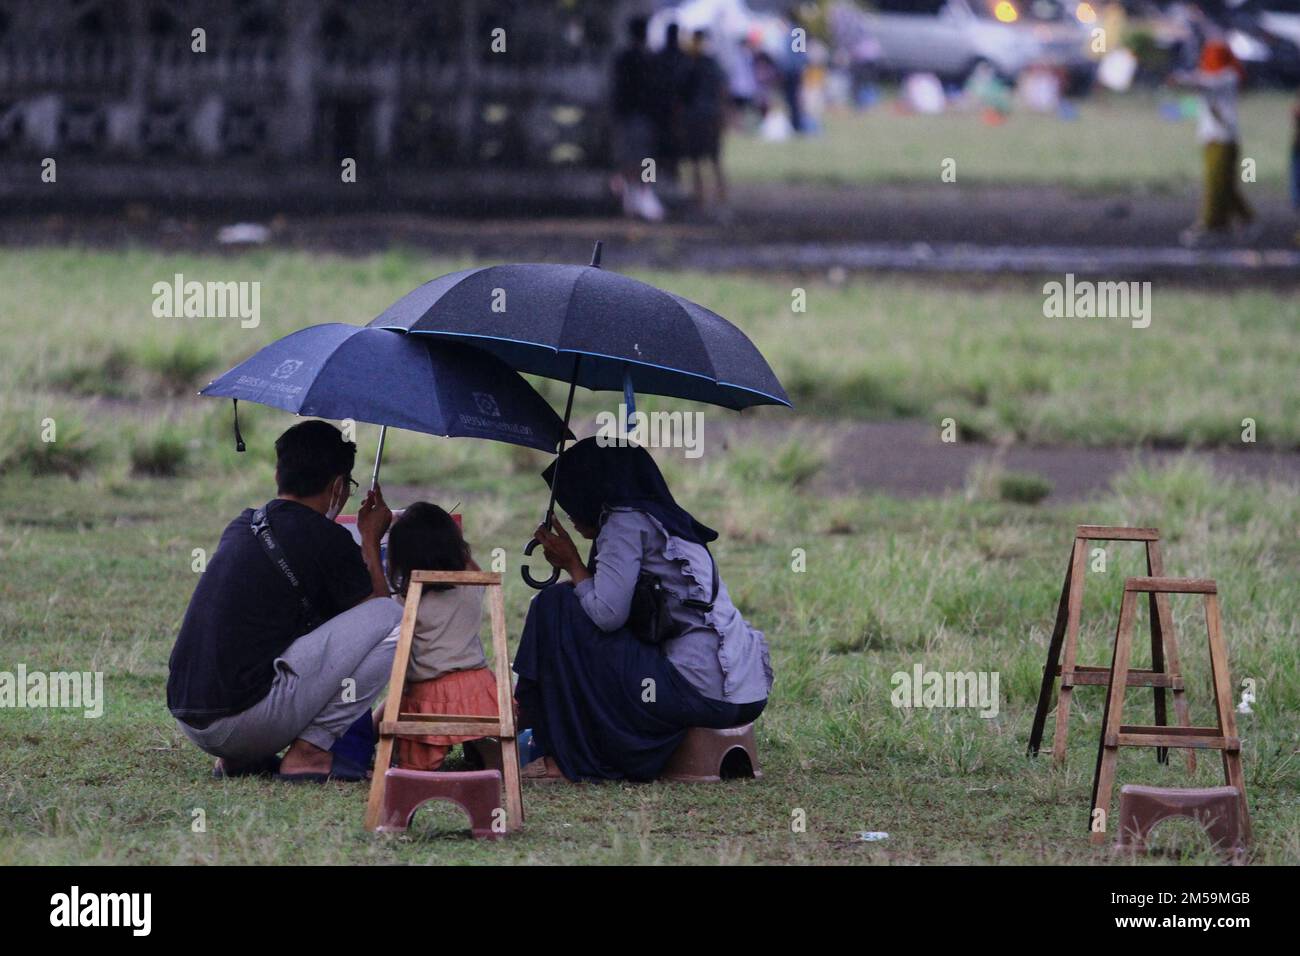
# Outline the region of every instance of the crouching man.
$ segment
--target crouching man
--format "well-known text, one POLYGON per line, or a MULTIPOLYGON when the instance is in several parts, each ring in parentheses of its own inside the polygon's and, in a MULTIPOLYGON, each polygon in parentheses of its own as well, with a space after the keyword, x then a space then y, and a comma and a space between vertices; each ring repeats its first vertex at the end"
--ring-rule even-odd
POLYGON ((184 734, 202 750, 219 758, 214 775, 277 772, 281 780, 365 780, 365 769, 329 751, 333 744, 370 706, 388 682, 402 610, 390 597, 378 546, 393 517, 378 490, 368 493, 357 514, 362 547, 334 520, 352 493, 356 446, 326 421, 311 420, 291 427, 275 443, 277 497, 260 509, 247 509, 228 525, 193 594, 169 661, 168 706, 184 734), (288 746, 282 761, 275 755, 288 746))

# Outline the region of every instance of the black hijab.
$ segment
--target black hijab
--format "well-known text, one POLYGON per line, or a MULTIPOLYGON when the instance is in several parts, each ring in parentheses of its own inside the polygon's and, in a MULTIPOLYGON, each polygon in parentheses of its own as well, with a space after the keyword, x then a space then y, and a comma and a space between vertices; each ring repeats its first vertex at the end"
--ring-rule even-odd
MULTIPOLYGON (((634 509, 656 517, 670 535, 703 545, 718 538, 717 532, 701 523, 675 502, 657 465, 645 448, 634 445, 611 445, 602 447, 595 437, 588 437, 563 452, 561 459, 563 463, 555 496, 560 507, 574 519, 593 528, 599 528, 605 509, 617 507, 634 509)), ((553 483, 558 459, 541 474, 549 487, 553 483)))

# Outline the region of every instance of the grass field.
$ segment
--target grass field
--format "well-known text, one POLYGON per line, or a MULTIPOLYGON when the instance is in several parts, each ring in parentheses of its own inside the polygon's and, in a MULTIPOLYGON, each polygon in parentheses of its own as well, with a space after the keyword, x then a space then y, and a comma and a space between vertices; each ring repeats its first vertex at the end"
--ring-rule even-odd
MULTIPOLYGON (((1259 862, 1300 863, 1300 697, 1297 670, 1300 490, 1223 483, 1193 468, 1127 475, 1117 492, 1085 507, 1047 510, 960 500, 905 502, 873 497, 821 499, 792 490, 779 471, 756 468, 742 448, 669 468, 678 497, 724 532, 717 556, 738 606, 770 635, 777 682, 757 732, 765 779, 716 786, 607 784, 529 788, 527 831, 497 847, 471 842, 451 809, 425 809, 408 837, 373 839, 361 829, 364 792, 358 787, 290 788, 266 782, 209 780, 210 761, 181 737, 163 706, 167 655, 193 583, 192 548, 211 548, 230 514, 269 495, 264 456, 206 479, 143 480, 110 471, 80 480, 6 478, 0 537, 3 669, 104 671, 107 704, 104 716, 93 721, 65 712, 0 709, 0 863, 11 863, 718 862, 1105 862, 1083 833, 1101 696, 1077 694, 1068 770, 1027 762, 1023 751, 1072 528, 1076 522, 1154 523, 1165 530, 1169 570, 1219 579, 1234 681, 1254 677, 1260 699, 1240 724, 1259 862), (990 720, 971 710, 899 710, 890 705, 891 675, 920 664, 927 670, 999 672, 999 714, 990 720), (884 845, 858 842, 864 829, 890 832, 884 845), (807 552, 807 572, 791 571, 791 550, 807 552), (190 829, 195 809, 204 810, 206 833, 190 829), (790 829, 799 809, 808 815, 806 833, 790 829)), ((399 452, 409 479, 418 468, 428 476, 420 495, 460 506, 480 558, 499 545, 511 556, 506 602, 516 636, 528 601, 512 560, 541 504, 534 462, 506 450, 399 436, 399 452)), ((1138 572, 1137 553, 1112 546, 1107 574, 1089 577, 1082 660, 1106 661, 1121 577, 1138 572)), ((1174 603, 1195 722, 1211 719, 1202 624, 1190 599, 1174 603)), ((1124 752, 1120 781, 1185 785, 1181 767, 1158 768, 1149 752, 1124 752)), ((1203 841, 1178 828, 1159 834, 1170 859, 1204 861, 1203 841)), ((1203 758, 1196 781, 1213 785, 1217 761, 1203 758)), ((1149 714, 1150 700, 1134 691, 1127 714, 1149 714)))
MULTIPOLYGON (((777 682, 757 732, 765 779, 702 787, 661 784, 529 788, 526 831, 498 846, 469 841, 456 811, 426 808, 408 837, 374 838, 360 828, 365 793, 359 787, 291 788, 258 781, 210 781, 208 760, 181 737, 164 706, 167 655, 194 582, 193 549, 211 549, 231 515, 270 496, 270 441, 292 418, 263 408, 240 409, 250 453, 233 453, 227 404, 190 398, 191 387, 286 331, 316 321, 361 321, 425 278, 453 267, 404 254, 357 260, 266 252, 230 259, 67 251, 9 252, 0 255, 1 400, 8 434, 0 488, 0 671, 102 670, 107 700, 104 716, 0 708, 0 863, 735 862, 1108 862, 1084 835, 1101 695, 1079 693, 1067 770, 1022 756, 1061 580, 1075 523, 1156 524, 1164 531, 1168 571, 1219 580, 1233 679, 1254 678, 1259 699, 1241 724, 1258 862, 1300 863, 1300 664, 1294 651, 1300 638, 1300 487, 1226 482, 1189 463, 1161 472, 1133 471, 1089 504, 1047 508, 960 497, 911 501, 861 495, 825 497, 806 490, 825 453, 811 418, 803 440, 774 450, 751 444, 707 445, 700 461, 659 454, 678 499, 724 533, 715 553, 739 608, 770 636, 777 682), (151 285, 179 271, 194 279, 261 279, 263 325, 242 331, 235 320, 163 320, 150 316, 151 285), (891 675, 923 669, 999 673, 998 713, 894 708, 891 675), (40 442, 40 421, 55 418, 59 441, 40 442), (889 831, 885 843, 861 843, 863 830, 889 831), (792 570, 793 549, 806 551, 807 571, 792 570), (791 830, 802 809, 807 831, 791 830)), ((787 284, 685 274, 650 278, 722 310, 748 330, 807 409, 845 415, 933 415, 953 406, 979 428, 1085 442, 1163 436, 1229 441, 1244 414, 1259 416, 1261 439, 1296 444, 1294 301, 1271 293, 1168 294, 1148 330, 1045 321, 1035 292, 880 283, 810 286, 809 312, 792 316, 787 284)), ((543 507, 540 454, 500 446, 399 433, 391 436, 386 481, 395 506, 421 496, 459 507, 480 560, 500 546, 509 557, 506 598, 512 633, 518 635, 528 598, 514 559, 543 507)), ((1105 573, 1089 574, 1081 660, 1105 663, 1122 577, 1138 571, 1137 551, 1115 545, 1105 573)), ((1202 625, 1192 600, 1175 600, 1194 723, 1211 717, 1202 625)), ((1185 785, 1180 764, 1160 769, 1148 751, 1121 755, 1120 781, 1185 785)), ((1203 840, 1186 827, 1160 831, 1161 860, 1207 861, 1203 840)), ((1216 761, 1203 758, 1196 783, 1216 783, 1216 761)), ((1146 718, 1150 700, 1133 691, 1128 712, 1146 718)), ((374 428, 361 429, 361 456, 373 454, 374 428)), ((581 415, 618 399, 585 397, 581 415)))
MULTIPOLYGON (((954 280, 870 278, 845 284, 674 272, 641 276, 718 310, 744 329, 768 357, 802 414, 857 418, 954 418, 968 437, 1093 445, 1145 443, 1241 446, 1242 418, 1255 419, 1259 446, 1300 448, 1300 391, 1293 386, 1300 360, 1300 290, 1214 292, 1152 284, 1150 328, 1133 330, 1124 319, 1047 319, 1040 285, 967 285, 954 280), (793 311, 795 289, 806 292, 806 312, 793 311)), ((34 441, 35 423, 50 415, 74 429, 85 421, 87 398, 97 398, 141 442, 158 441, 156 418, 172 416, 189 438, 199 418, 215 429, 228 427, 229 408, 190 399, 191 390, 281 334, 321 321, 364 322, 420 282, 469 263, 434 261, 403 250, 359 260, 266 250, 232 257, 86 252, 71 249, 10 252, 0 255, 0 321, 15 345, 6 352, 0 394, 0 430, 9 430, 0 457, 57 452, 34 441), (262 324, 245 330, 236 319, 155 319, 150 312, 153 282, 170 280, 176 272, 197 280, 260 280, 262 324), (148 416, 132 412, 147 400, 148 416)), ((94 430, 84 430, 60 446, 67 453, 97 444, 94 430)), ((610 407, 607 396, 579 395, 581 415, 610 407)), ((557 404, 564 397, 557 382, 542 386, 557 404)))
MULTIPOLYGON (((1100 92, 1077 103, 1078 119, 1064 120, 1055 115, 1016 110, 1003 125, 989 126, 977 112, 952 112, 937 116, 909 115, 898 112, 887 102, 863 113, 831 113, 821 136, 770 144, 751 136, 731 136, 726 143, 726 161, 729 172, 738 180, 847 183, 939 181, 940 165, 945 158, 956 159, 959 183, 1040 184, 1099 191, 1183 191, 1201 179, 1201 156, 1195 140, 1194 118, 1160 119, 1160 104, 1178 104, 1179 97, 1173 93, 1114 96, 1100 92)), ((1263 91, 1243 96, 1240 113, 1242 157, 1256 160, 1257 185, 1273 192, 1284 192, 1290 151, 1292 95, 1263 91)))

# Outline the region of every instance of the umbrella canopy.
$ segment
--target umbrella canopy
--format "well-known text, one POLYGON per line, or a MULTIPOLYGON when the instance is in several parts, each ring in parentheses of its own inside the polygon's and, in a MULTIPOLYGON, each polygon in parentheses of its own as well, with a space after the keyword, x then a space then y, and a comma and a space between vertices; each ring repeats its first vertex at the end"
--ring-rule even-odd
MULTIPOLYGON (((410 292, 369 324, 373 327, 470 343, 501 358, 516 370, 569 382, 570 386, 564 418, 566 433, 577 385, 593 390, 622 391, 630 411, 636 392, 678 397, 738 410, 764 404, 792 406, 784 390, 760 352, 739 329, 715 313, 687 299, 600 267, 601 243, 597 241, 590 266, 543 264, 509 264, 471 269, 442 276, 410 292)), ((545 580, 534 579, 525 563, 520 570, 527 584, 538 589, 558 580, 558 569, 545 580)), ((555 503, 554 482, 543 524, 551 528, 555 503)), ((538 542, 533 538, 523 552, 529 556, 538 542)))
POLYGON ((466 342, 496 354, 516 370, 570 382, 593 390, 634 391, 676 397, 736 409, 766 404, 791 406, 786 392, 758 350, 739 329, 709 309, 671 293, 594 265, 510 264, 464 270, 429 281, 397 301, 368 325, 466 342))
POLYGON ((250 401, 307 416, 338 420, 344 418, 430 434, 490 439, 553 452, 566 431, 562 421, 541 395, 502 361, 475 348, 452 342, 418 340, 392 331, 329 323, 302 329, 270 344, 205 387, 199 394, 250 401))

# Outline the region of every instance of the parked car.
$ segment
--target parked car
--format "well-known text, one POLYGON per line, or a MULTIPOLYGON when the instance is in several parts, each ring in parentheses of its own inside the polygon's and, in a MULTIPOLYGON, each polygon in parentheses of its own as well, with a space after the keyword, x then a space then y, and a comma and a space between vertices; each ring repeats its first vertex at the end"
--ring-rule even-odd
POLYGON ((1253 0, 1248 7, 1258 15, 1259 25, 1271 34, 1281 37, 1300 47, 1300 0, 1253 0))
POLYGON ((1265 85, 1293 87, 1300 83, 1300 0, 1247 0, 1229 7, 1226 15, 1227 41, 1233 52, 1242 63, 1249 81, 1265 85))
POLYGON ((1086 8, 1085 15, 1096 16, 1088 3, 1064 4, 1058 0, 875 0, 875 11, 867 13, 869 27, 881 46, 878 68, 888 72, 932 72, 946 79, 963 80, 982 64, 988 64, 1002 78, 1012 82, 1028 66, 1045 66, 1063 71, 1071 88, 1088 85, 1096 67, 1090 51, 1090 28, 1075 12, 1086 8))
POLYGON ((1300 0, 1224 0, 1201 8, 1185 2, 1172 2, 1162 7, 1151 0, 1134 2, 1135 14, 1130 17, 1126 41, 1139 57, 1142 75, 1149 82, 1160 82, 1169 71, 1195 69, 1201 47, 1208 34, 1222 35, 1245 71, 1247 83, 1251 85, 1293 87, 1300 83, 1300 0))

